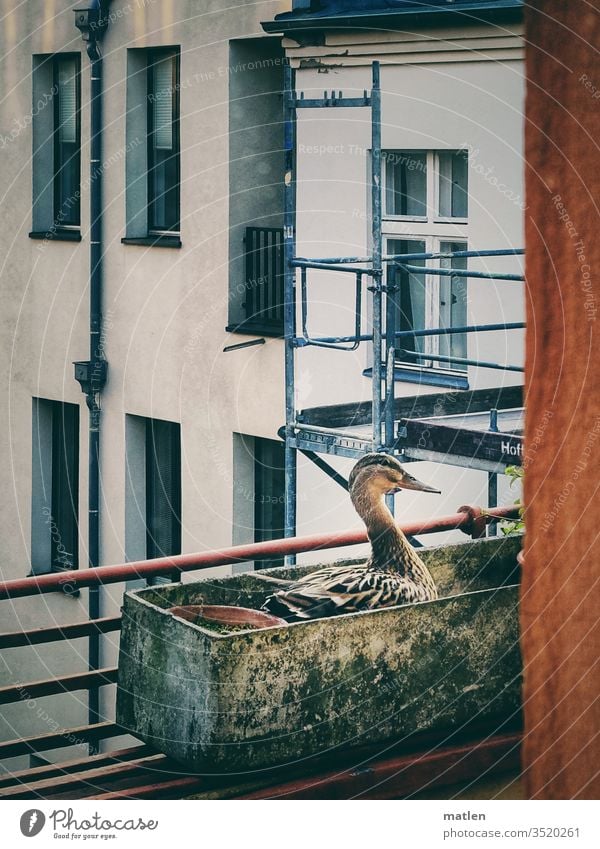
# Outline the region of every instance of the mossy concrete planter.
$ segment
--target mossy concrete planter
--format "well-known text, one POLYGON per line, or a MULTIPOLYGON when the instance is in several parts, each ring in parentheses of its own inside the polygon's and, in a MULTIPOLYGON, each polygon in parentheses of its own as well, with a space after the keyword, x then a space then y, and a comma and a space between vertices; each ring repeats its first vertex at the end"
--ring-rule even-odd
MULTIPOLYGON (((224 604, 259 608, 273 589, 256 573, 194 583, 168 585, 125 593, 117 701, 117 721, 137 736, 194 771, 231 773, 294 762, 339 747, 396 741, 413 732, 452 728, 474 719, 502 722, 518 712, 520 704, 520 659, 518 637, 516 556, 522 542, 517 538, 502 538, 420 550, 437 583, 441 598, 436 601, 228 635, 213 633, 173 615, 166 608, 190 604, 224 604)), ((272 570, 268 573, 282 577, 305 574, 319 566, 272 570)))

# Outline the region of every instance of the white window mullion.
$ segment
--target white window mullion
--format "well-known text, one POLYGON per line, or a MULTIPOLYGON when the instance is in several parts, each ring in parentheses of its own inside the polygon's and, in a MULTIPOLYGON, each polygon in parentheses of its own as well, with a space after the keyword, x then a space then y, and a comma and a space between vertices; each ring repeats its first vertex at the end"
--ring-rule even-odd
POLYGON ((434 222, 436 215, 436 185, 437 181, 436 158, 436 153, 430 150, 427 155, 427 199, 428 223, 434 222))
MULTIPOLYGON (((439 326, 439 279, 437 275, 429 274, 426 277, 427 306, 426 307, 426 329, 432 329, 439 326)), ((435 354, 439 351, 438 336, 429 336, 425 338, 424 351, 431 354, 435 354)), ((435 252, 437 243, 435 238, 430 236, 425 241, 427 253, 435 252)), ((436 364, 431 361, 423 362, 423 367, 433 368, 436 364)))

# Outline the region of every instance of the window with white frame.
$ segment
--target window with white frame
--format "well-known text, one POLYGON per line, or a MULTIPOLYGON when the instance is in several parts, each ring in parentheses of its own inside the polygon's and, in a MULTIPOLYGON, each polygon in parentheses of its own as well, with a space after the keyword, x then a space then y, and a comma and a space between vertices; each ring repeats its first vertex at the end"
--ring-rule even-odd
MULTIPOLYGON (((388 150, 383 152, 383 230, 385 255, 398 255, 463 251, 468 249, 469 212, 468 205, 468 155, 466 150, 388 150)), ((397 331, 457 327, 467 325, 467 281, 459 272, 466 269, 466 260, 463 256, 437 260, 411 260, 409 265, 448 268, 456 269, 458 273, 446 276, 410 271, 386 262, 387 284, 395 288, 392 296, 395 302, 396 327, 397 331)), ((466 366, 459 360, 467 356, 467 336, 461 333, 442 336, 404 337, 398 343, 398 362, 409 379, 411 371, 420 376, 424 370, 464 377, 466 366), (458 359, 446 361, 444 357, 458 359)))

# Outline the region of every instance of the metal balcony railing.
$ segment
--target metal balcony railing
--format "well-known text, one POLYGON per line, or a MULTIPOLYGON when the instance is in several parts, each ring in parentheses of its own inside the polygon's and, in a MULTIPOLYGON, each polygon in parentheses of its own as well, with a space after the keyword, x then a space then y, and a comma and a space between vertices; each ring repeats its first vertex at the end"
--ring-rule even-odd
MULTIPOLYGON (((276 540, 210 551, 87 569, 45 574, 0 582, 0 602, 64 590, 65 586, 76 589, 168 574, 175 578, 185 572, 203 570, 225 565, 306 552, 333 549, 368 542, 364 529, 276 540)), ((0 763, 16 756, 34 754, 69 746, 85 744, 96 752, 98 742, 130 733, 115 722, 105 721, 29 737, 0 742, 0 763)), ((117 667, 107 667, 100 669, 91 669, 37 681, 21 682, 0 688, 0 705, 34 700, 46 696, 96 689, 117 682, 117 667)), ((0 634, 0 650, 38 646, 60 641, 120 631, 121 620, 119 616, 0 634)), ((514 506, 487 510, 466 506, 454 514, 422 522, 401 523, 400 527, 409 537, 458 529, 475 538, 484 536, 487 524, 495 520, 516 518, 519 510, 514 506)), ((96 764, 134 762, 133 756, 158 757, 139 744, 134 748, 88 758, 90 767, 96 764)), ((23 797, 31 791, 20 791, 21 782, 31 781, 31 769, 12 777, 0 776, 0 796, 23 797), (12 789, 3 791, 9 783, 12 789)), ((177 788, 190 789, 201 780, 197 777, 171 777, 177 788)), ((164 782, 159 788, 154 784, 137 794, 136 798, 153 797, 168 789, 164 782)), ((62 769, 51 765, 37 768, 42 777, 54 771, 61 775, 72 770, 67 763, 62 769)), ((82 767, 84 760, 72 761, 74 773, 82 767)), ((498 744, 503 752, 506 742, 503 738, 498 744)), ((98 796, 93 798, 119 798, 123 796, 98 796)), ((518 744, 510 738, 511 751, 518 744)))

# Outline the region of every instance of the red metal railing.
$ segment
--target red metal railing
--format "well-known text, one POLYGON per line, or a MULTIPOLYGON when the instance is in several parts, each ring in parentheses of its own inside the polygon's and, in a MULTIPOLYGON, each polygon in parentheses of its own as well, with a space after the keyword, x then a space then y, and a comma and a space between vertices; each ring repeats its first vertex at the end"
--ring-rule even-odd
MULTIPOLYGON (((76 570, 47 574, 0 582, 0 600, 58 591, 66 585, 79 588, 122 582, 128 580, 206 569, 241 562, 354 545, 368 542, 365 530, 351 530, 338 533, 329 533, 234 546, 218 550, 172 556, 84 570, 76 570)), ((486 523, 493 520, 517 518, 518 512, 516 507, 493 508, 485 511, 475 507, 463 506, 457 513, 423 522, 400 523, 399 526, 408 537, 458 529, 475 538, 484 536, 486 523)))
MULTIPOLYGON (((0 582, 0 599, 9 599, 61 590, 67 584, 79 588, 119 582, 167 573, 174 574, 277 556, 337 548, 367 542, 365 531, 357 530, 234 546, 224 549, 70 572, 64 572, 0 582)), ((91 725, 86 725, 0 743, 0 760, 84 743, 95 746, 98 741, 128 733, 115 722, 104 721, 91 725)), ((101 687, 116 682, 116 667, 108 667, 0 688, 0 705, 56 694, 101 687)), ((519 513, 516 507, 495 508, 485 511, 472 507, 461 507, 457 513, 427 522, 410 522, 399 524, 405 534, 412 536, 458 529, 475 538, 484 536, 487 523, 496 519, 515 519, 519 513)), ((71 624, 0 634, 0 649, 40 644, 121 630, 120 616, 71 624)), ((90 770, 95 763, 100 771, 127 771, 129 758, 139 755, 141 766, 146 763, 146 747, 140 744, 132 749, 99 755, 87 760, 71 761, 57 767, 61 783, 70 770, 90 770)), ((164 794, 189 792, 197 786, 198 778, 173 776, 168 771, 148 789, 141 777, 135 788, 111 791, 106 797, 163 798, 164 794)), ((23 771, 8 781, 6 789, 0 789, 0 795, 29 798, 22 788, 35 778, 36 769, 23 771)), ((517 757, 517 738, 509 738, 511 758, 517 757)), ((274 795, 289 794, 293 799, 298 791, 283 787, 274 795)), ((506 744, 503 738, 493 742, 493 752, 506 744)), ((319 779, 328 792, 332 792, 326 776, 319 779)), ((44 783, 42 797, 54 784, 49 775, 48 788, 44 783)), ((503 748, 497 763, 507 763, 503 748)), ((82 780, 86 781, 93 774, 87 772, 82 780)), ((52 772, 51 766, 36 768, 52 772)), ((394 786, 394 793, 407 790, 394 786)), ((314 788, 314 777, 309 780, 310 787, 314 788)), ((153 761, 157 756, 150 752, 149 759, 153 761)), ((390 769, 386 761, 380 769, 390 769)), ((463 757, 462 753, 457 762, 460 767, 463 757)), ((157 765, 152 763, 152 776, 157 765)), ((481 748, 477 742, 474 753, 481 748)))

